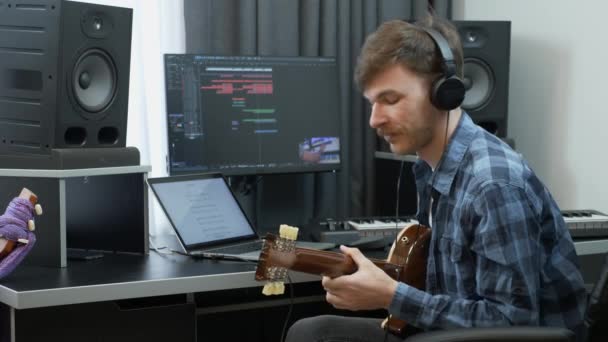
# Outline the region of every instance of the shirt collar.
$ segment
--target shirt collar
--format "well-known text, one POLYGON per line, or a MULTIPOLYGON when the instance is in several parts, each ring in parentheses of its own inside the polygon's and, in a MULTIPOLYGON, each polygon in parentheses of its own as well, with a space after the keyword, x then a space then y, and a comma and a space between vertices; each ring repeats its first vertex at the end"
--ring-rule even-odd
POLYGON ((476 126, 466 112, 463 111, 458 124, 439 163, 436 171, 436 175, 432 178, 432 172, 430 167, 424 160, 420 159, 414 164, 413 169, 416 175, 416 182, 419 187, 425 184, 433 186, 435 190, 444 195, 448 194, 459 166, 463 159, 465 154, 468 149, 476 131, 476 126))

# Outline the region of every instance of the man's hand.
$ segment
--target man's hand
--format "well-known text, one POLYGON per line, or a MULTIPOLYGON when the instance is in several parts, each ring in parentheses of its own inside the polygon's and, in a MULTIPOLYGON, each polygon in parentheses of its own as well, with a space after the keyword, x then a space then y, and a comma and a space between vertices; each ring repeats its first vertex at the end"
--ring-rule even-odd
POLYGON ((370 310, 384 308, 388 308, 391 302, 397 287, 398 283, 363 255, 358 249, 341 246, 342 252, 351 257, 358 267, 357 271, 350 275, 345 275, 332 279, 326 276, 323 277, 322 284, 327 292, 326 296, 326 300, 335 307, 339 309, 346 309, 354 311, 361 310, 370 310))

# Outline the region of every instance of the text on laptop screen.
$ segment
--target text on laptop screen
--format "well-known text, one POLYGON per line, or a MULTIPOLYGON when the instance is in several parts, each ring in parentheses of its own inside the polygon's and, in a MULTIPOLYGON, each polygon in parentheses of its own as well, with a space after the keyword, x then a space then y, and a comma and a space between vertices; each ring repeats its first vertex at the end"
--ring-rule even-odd
POLYGON ((254 231, 236 200, 223 179, 219 178, 198 179, 152 184, 156 194, 165 210, 169 219, 180 236, 184 244, 188 246, 255 235, 254 231))

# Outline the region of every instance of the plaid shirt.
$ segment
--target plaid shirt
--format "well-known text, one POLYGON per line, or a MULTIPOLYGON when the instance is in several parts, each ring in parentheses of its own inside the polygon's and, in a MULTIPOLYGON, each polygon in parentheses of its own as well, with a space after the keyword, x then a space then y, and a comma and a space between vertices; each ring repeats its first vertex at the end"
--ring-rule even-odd
POLYGON ((518 325, 567 327, 580 335, 587 298, 573 243, 559 209, 553 198, 522 157, 493 135, 474 124, 468 115, 464 112, 434 177, 428 164, 420 160, 413 166, 419 198, 418 221, 433 228, 427 266, 426 292, 400 282, 388 312, 422 329, 442 329, 460 327, 481 327, 518 325), (428 223, 431 198, 433 198, 432 225, 428 223))

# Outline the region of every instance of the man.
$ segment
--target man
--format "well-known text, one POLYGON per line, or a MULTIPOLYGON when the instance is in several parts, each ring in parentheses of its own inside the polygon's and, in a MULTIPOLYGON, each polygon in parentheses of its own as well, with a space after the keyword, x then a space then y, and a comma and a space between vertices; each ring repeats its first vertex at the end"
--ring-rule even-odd
MULTIPOLYGON (((473 123, 470 117, 458 107, 448 110, 439 108, 433 97, 438 78, 444 77, 446 64, 437 41, 425 28, 433 29, 449 46, 454 60, 456 76, 462 77, 463 56, 458 34, 449 22, 430 16, 414 25, 401 21, 386 22, 367 38, 356 66, 356 81, 371 104, 370 126, 389 143, 393 152, 399 154, 416 153, 420 160, 413 166, 419 199, 417 218, 421 224, 432 228, 427 267, 426 290, 419 290, 390 278, 355 249, 342 247, 342 252, 352 257, 359 269, 356 273, 331 279, 324 276, 322 283, 327 292, 325 299, 335 307, 354 311, 385 308, 394 316, 422 330, 520 325, 565 327, 580 335, 586 302, 586 295, 574 247, 557 204, 523 158, 494 136, 473 123)), ((288 333, 287 341, 384 341, 385 334, 375 319, 323 316, 297 321, 288 333)), ((395 336, 389 336, 389 341, 399 341, 395 336)))

